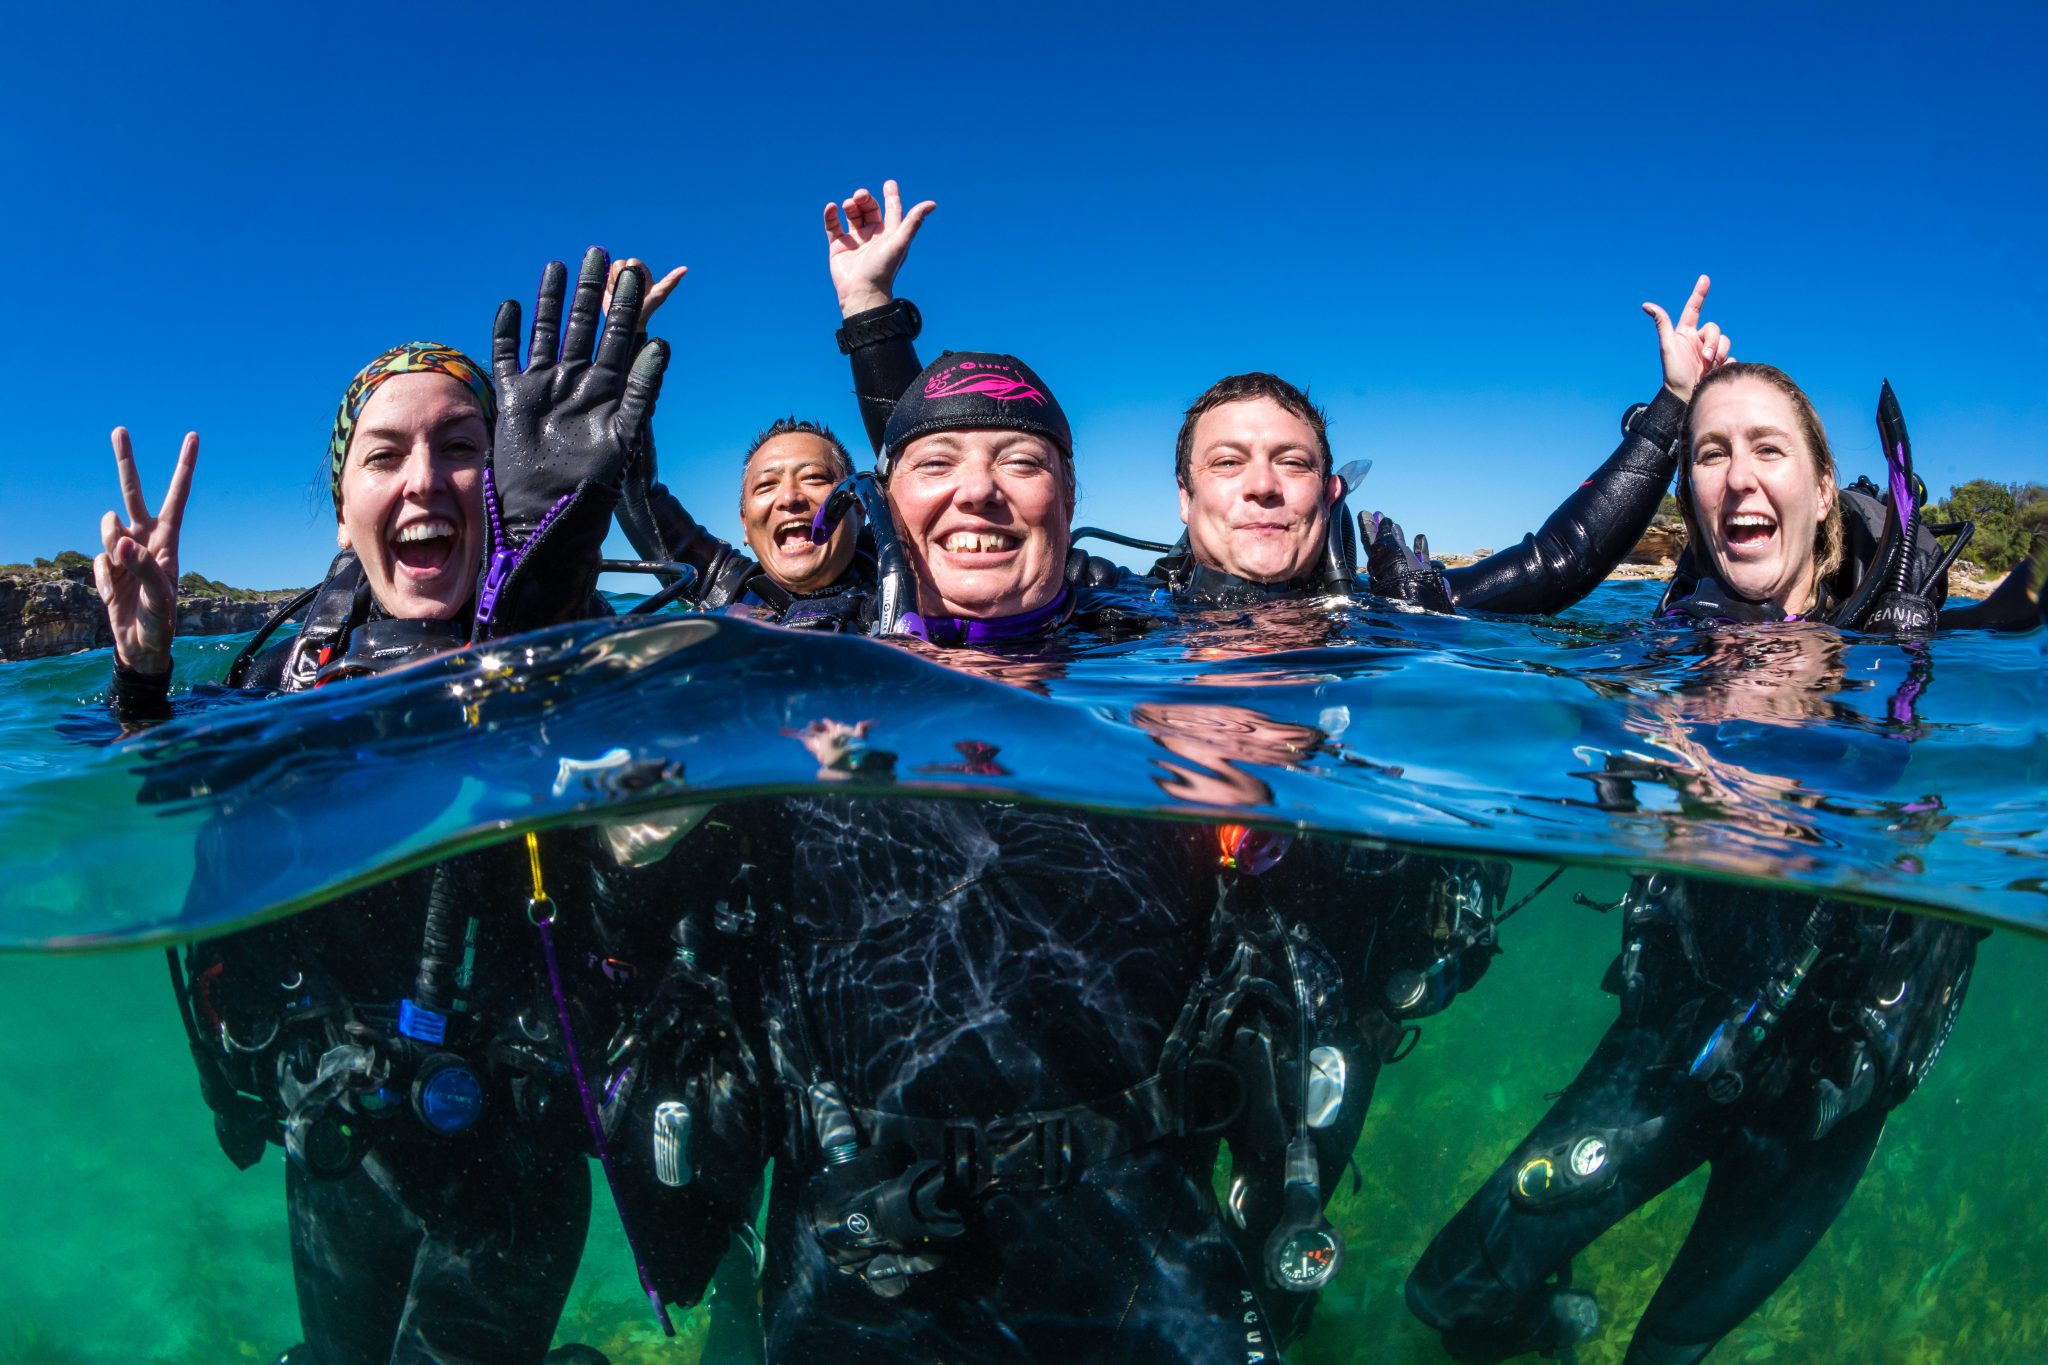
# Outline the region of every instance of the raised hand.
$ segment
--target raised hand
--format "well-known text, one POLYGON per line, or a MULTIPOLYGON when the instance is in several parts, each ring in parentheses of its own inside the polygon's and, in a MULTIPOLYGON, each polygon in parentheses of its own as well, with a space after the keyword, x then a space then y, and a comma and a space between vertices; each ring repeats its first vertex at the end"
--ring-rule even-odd
POLYGON ((148 512, 127 429, 115 428, 111 435, 127 523, 111 510, 104 514, 101 525, 102 552, 94 560, 95 583, 107 608, 117 661, 125 667, 143 674, 160 675, 171 671, 171 644, 175 636, 179 541, 182 519, 199 448, 197 433, 187 433, 167 491, 155 515, 148 512))
POLYGON ((523 369, 520 364, 521 312, 509 299, 499 309, 493 333, 492 367, 499 401, 491 469, 486 475, 486 503, 491 522, 491 552, 476 604, 479 639, 552 623, 579 611, 597 575, 602 543, 628 466, 655 407, 668 357, 667 343, 639 335, 647 289, 645 272, 632 264, 618 274, 599 337, 600 308, 611 274, 602 248, 585 253, 564 326, 565 265, 551 261, 543 273, 523 369), (534 556, 545 541, 545 566, 534 556))
POLYGON ((1641 309, 1655 321, 1659 339, 1664 387, 1682 402, 1688 402, 1702 377, 1732 360, 1730 339, 1712 321, 1701 327, 1698 322, 1711 284, 1708 275, 1700 275, 1675 327, 1665 310, 1652 302, 1644 302, 1641 309))
MULTIPOLYGON (((671 294, 687 273, 687 266, 678 266, 660 279, 649 285, 641 306, 639 326, 643 333, 648 327, 653 315, 671 294)), ((625 258, 611 263, 600 311, 609 315, 618 278, 626 269, 635 268, 647 273, 648 278, 652 280, 651 271, 637 258, 625 258)))
POLYGON ((905 212, 897 182, 887 180, 881 205, 865 187, 841 204, 827 203, 822 214, 828 243, 828 264, 844 317, 887 305, 893 297, 894 280, 925 217, 937 207, 934 201, 922 201, 905 212))
POLYGON ((562 262, 551 262, 544 271, 523 370, 519 363, 521 310, 509 299, 499 309, 493 334, 493 374, 500 402, 494 438, 492 478, 507 529, 517 538, 531 533, 551 508, 586 481, 616 493, 640 429, 654 408, 669 353, 665 341, 638 337, 647 277, 635 266, 620 272, 599 341, 600 304, 610 275, 605 251, 593 247, 584 258, 564 329, 563 309, 567 272, 562 262))

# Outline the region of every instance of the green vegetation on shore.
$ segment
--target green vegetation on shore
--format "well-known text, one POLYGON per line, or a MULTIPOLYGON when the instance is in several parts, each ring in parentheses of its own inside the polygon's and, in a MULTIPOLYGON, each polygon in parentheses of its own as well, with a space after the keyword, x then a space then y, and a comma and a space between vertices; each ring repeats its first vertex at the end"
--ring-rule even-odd
POLYGON ((1974 480, 1951 487, 1948 499, 1929 504, 1925 512, 1930 521, 1974 521, 1976 532, 1962 555, 1993 575, 2007 573, 2027 552, 2036 536, 2048 536, 2048 486, 2040 483, 2000 483, 1988 480, 1974 480))
MULTIPOLYGON (((65 550, 52 557, 38 557, 30 564, 0 564, 0 577, 13 577, 35 582, 47 581, 89 573, 93 558, 75 550, 65 550)), ((234 587, 193 572, 188 572, 179 577, 178 586, 181 596, 190 598, 207 597, 239 602, 274 600, 294 595, 297 590, 289 588, 259 590, 234 587)))

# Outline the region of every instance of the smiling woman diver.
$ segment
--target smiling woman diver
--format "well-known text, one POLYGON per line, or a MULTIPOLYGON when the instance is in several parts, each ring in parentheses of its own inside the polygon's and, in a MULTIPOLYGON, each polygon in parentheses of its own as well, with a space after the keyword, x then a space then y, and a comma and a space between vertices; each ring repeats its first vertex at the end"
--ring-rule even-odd
POLYGON ((2023 560, 1984 603, 1945 609, 1947 569, 1970 538, 1966 524, 1933 528, 1919 515, 1925 489, 1914 475, 1903 417, 1888 383, 1880 395, 1877 425, 1887 464, 1886 485, 1838 486, 1834 457, 1820 419, 1809 397, 1783 371, 1768 365, 1737 361, 1704 378, 1686 421, 1687 449, 1679 473, 1679 500, 1688 540, 1659 612, 1708 620, 1810 619, 1848 628, 1915 633, 1933 628, 2031 629, 2042 621, 2044 606, 2036 559, 2023 560))
MULTIPOLYGON (((598 1041, 639 1002, 633 962, 656 965, 672 951, 656 920, 595 867, 585 835, 548 838, 567 994, 553 988, 524 911, 530 882, 523 849, 489 849, 383 883, 287 920, 195 944, 172 962, 182 1016, 223 1149, 241 1167, 257 1162, 267 1140, 287 1147, 286 1199, 305 1344, 286 1353, 292 1364, 359 1365, 398 1359, 541 1361, 586 1240, 590 1134, 565 1075, 575 1033, 598 1041)), ((238 663, 238 683, 299 692, 585 611, 621 472, 658 392, 666 347, 636 339, 645 280, 634 270, 620 280, 602 341, 597 337, 605 258, 586 256, 564 331, 565 268, 551 263, 543 278, 526 366, 519 365, 519 309, 502 308, 493 344, 497 385, 453 348, 414 342, 383 353, 352 380, 338 409, 329 454, 340 554, 298 638, 238 663)), ((116 639, 115 709, 125 723, 166 713, 179 525, 197 451, 191 437, 161 512, 144 511, 125 432, 114 438, 129 523, 109 515, 97 570, 116 639)), ((693 1191, 635 1211, 671 1224, 657 1274, 672 1297, 693 1296, 726 1240, 722 1225, 705 1237, 693 1191)), ((201 839, 194 891, 263 853, 209 833, 201 839)), ((430 810, 436 794, 415 790, 407 799, 430 810)))
MULTIPOLYGON (((1824 1235, 1857 1187, 1891 1112, 1927 1077, 1964 1001, 1981 932, 1961 924, 1782 890, 1641 874, 1621 901, 1623 946, 1603 985, 1620 997, 1619 1018, 1535 1128, 1433 1240, 1407 1283, 1408 1304, 1463 1362, 1567 1350, 1598 1328, 1595 1298, 1571 1286, 1571 1259, 1607 1230, 1705 1162, 1714 1168, 1696 1219, 1636 1327, 1626 1356, 1631 1365, 1686 1365, 1699 1360, 1778 1289, 1824 1235)), ((1904 423, 1887 385, 1878 412, 1890 469, 1887 496, 1836 486, 1832 454, 1810 401, 1780 370, 1734 363, 1702 381, 1690 417, 1680 502, 1692 537, 1660 614, 1714 624, 1700 687, 1652 704, 1673 711, 1656 748, 1686 751, 1693 725, 1783 724, 1842 691, 1844 642, 1822 623, 1914 634, 1936 626, 2038 624, 2036 600, 1959 613, 1940 610, 1948 551, 1920 521, 1904 423), (1736 622, 1793 622, 1813 621, 1750 633, 1736 622)), ((1915 669, 1887 711, 1902 768, 1926 669, 1915 669)), ((1606 774, 1601 800, 1632 812, 1640 768, 1606 774)), ((1693 753, 1682 780, 1697 786, 1740 777, 1693 753)), ((1942 819, 1938 800, 1905 803, 1900 824, 1942 819)))

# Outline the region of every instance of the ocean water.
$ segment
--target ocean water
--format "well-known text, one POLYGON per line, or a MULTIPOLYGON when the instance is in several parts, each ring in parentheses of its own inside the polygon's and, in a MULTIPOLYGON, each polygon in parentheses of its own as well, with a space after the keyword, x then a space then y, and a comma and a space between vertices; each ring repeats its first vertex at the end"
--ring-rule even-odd
MULTIPOLYGON (((1508 856, 1510 904, 1565 869, 1501 930, 1504 952, 1479 987, 1423 1026, 1421 1045, 1382 1076, 1349 1181, 1331 1204, 1351 1251, 1295 1361, 1443 1361, 1442 1348, 1403 1305, 1401 1283, 1429 1237, 1519 1140, 1615 1016, 1599 981, 1620 940, 1614 919, 1574 900, 1613 901, 1633 869, 1662 868, 1758 889, 1781 883, 1954 916, 1993 928, 1952 1040, 1929 1079, 1895 1114, 1856 1197, 1800 1271, 1712 1359, 2034 1361, 2048 1357, 2047 1173, 2033 1155, 2048 1118, 2038 1000, 2048 954, 2048 744, 2041 733, 2043 637, 1953 637, 1915 648, 1796 625, 1716 635, 1638 627, 1656 587, 1615 583, 1560 620, 1507 623, 1306 608, 1216 617, 1027 663, 988 660, 964 674, 897 648, 688 617, 584 625, 309 696, 253 704, 208 694, 239 640, 181 642, 180 677, 196 684, 177 723, 122 740, 96 711, 106 654, 0 666, 0 939, 0 1090, 16 1107, 0 1137, 0 1168, 15 1175, 0 1258, 0 1361, 265 1361, 297 1336, 282 1209, 280 1152, 240 1174, 218 1154, 154 943, 307 906, 354 885, 531 827, 633 818, 750 795, 818 788, 1020 801, 1508 856), (194 872, 202 830, 242 852, 233 881, 194 872)), ((1701 1172, 1605 1235, 1576 1265, 1607 1319, 1579 1359, 1615 1362, 1699 1202, 1701 1172)), ((705 1313, 683 1316, 681 1343, 663 1343, 647 1314, 614 1222, 601 1208, 561 1333, 625 1362, 697 1359, 705 1313)))

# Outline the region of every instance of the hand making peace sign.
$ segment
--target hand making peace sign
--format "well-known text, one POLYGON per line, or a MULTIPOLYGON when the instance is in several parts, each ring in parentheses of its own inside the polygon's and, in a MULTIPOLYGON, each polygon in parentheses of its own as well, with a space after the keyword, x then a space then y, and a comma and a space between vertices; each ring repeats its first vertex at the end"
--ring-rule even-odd
POLYGON ((171 644, 175 634, 179 539, 183 514, 199 449, 198 434, 187 433, 163 503, 153 517, 147 508, 127 429, 116 427, 111 436, 128 523, 111 510, 104 514, 101 525, 103 552, 94 559, 95 584, 107 608, 117 661, 129 670, 152 675, 169 673, 171 644))

